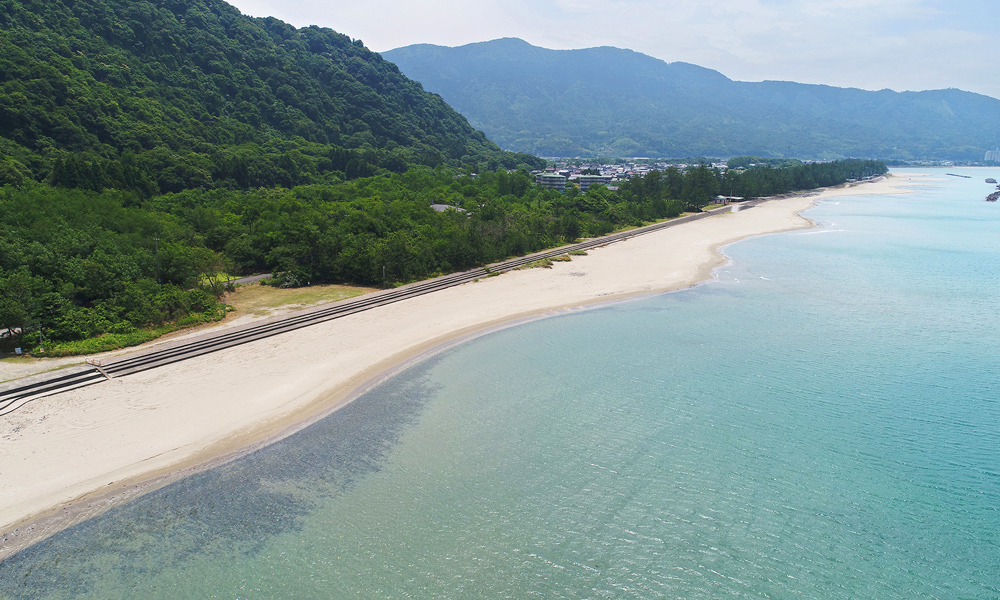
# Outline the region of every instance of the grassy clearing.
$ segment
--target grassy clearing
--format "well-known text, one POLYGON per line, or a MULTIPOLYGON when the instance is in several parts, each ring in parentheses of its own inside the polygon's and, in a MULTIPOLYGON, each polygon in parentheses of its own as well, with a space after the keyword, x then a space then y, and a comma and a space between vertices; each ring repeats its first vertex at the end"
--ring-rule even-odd
POLYGON ((554 262, 569 262, 573 259, 567 254, 568 255, 562 255, 550 258, 554 262))
POLYGON ((301 288, 283 289, 255 284, 251 284, 237 287, 236 291, 226 294, 224 301, 233 307, 235 316, 251 315, 256 316, 268 316, 283 308, 291 309, 323 303, 338 301, 377 291, 377 288, 358 287, 342 285, 317 285, 301 288))
POLYGON ((200 285, 209 285, 214 278, 214 282, 223 284, 227 281, 236 279, 240 277, 239 275, 233 275, 226 272, 219 272, 210 276, 202 275, 200 278, 200 285))
POLYGON ((587 251, 583 250, 573 250, 569 252, 570 257, 571 256, 584 256, 588 255, 587 251))

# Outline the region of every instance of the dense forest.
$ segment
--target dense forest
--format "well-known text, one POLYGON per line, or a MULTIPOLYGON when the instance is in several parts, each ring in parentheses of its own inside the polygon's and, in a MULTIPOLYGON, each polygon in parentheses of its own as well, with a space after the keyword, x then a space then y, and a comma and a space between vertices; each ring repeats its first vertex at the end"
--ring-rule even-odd
POLYGON ((323 27, 295 28, 274 18, 251 19, 221 0, 0 0, 0 184, 42 181, 69 188, 134 190, 145 197, 188 189, 250 189, 332 182, 386 172, 403 172, 412 165, 447 165, 489 169, 542 165, 537 157, 503 152, 436 95, 428 93, 358 41, 323 27))
POLYGON ((140 343, 175 328, 218 319, 226 313, 218 274, 276 273, 274 284, 288 287, 341 282, 387 286, 474 266, 698 209, 717 193, 758 196, 828 185, 885 171, 882 164, 859 161, 717 172, 704 165, 683 172, 673 169, 622 183, 618 190, 599 187, 582 194, 573 186, 564 194, 536 186, 528 172, 546 164, 536 156, 504 152, 436 95, 427 92, 357 40, 321 27, 295 28, 278 20, 249 18, 221 0, 0 0, 0 351, 19 347, 49 356, 92 352, 140 343), (455 210, 435 211, 432 204, 451 205, 455 210))
MULTIPOLYGON (((91 340, 73 352, 144 341, 171 328, 222 316, 216 291, 201 285, 230 256, 211 236, 203 237, 203 218, 234 215, 213 203, 245 201, 267 211, 266 197, 285 198, 295 186, 319 186, 403 172, 415 167, 487 170, 541 167, 545 162, 534 156, 502 151, 436 95, 428 93, 358 41, 323 27, 295 28, 274 18, 251 19, 221 0, 0 0, 0 187, 0 328, 25 332, 18 339, 4 333, 0 346, 27 345, 27 329, 42 327, 54 342, 91 340)), ((230 252, 246 264, 268 264, 263 257, 244 258, 234 241, 230 252)))
POLYGON ((390 173, 343 182, 248 190, 192 189, 145 198, 136 190, 87 190, 33 183, 0 187, 0 329, 19 334, 5 337, 2 344, 38 348, 39 325, 49 346, 47 354, 84 353, 142 342, 176 326, 217 319, 226 312, 213 276, 221 270, 236 273, 276 272, 278 285, 293 286, 337 282, 392 285, 490 262, 696 210, 721 193, 755 197, 842 183, 846 180, 882 174, 887 170, 880 162, 851 160, 829 163, 719 171, 703 165, 682 171, 674 167, 621 183, 616 191, 599 185, 583 193, 571 185, 565 194, 537 186, 527 171, 490 170, 477 175, 444 167, 415 167, 404 173, 390 173), (456 208, 435 212, 430 204, 446 204, 456 208))

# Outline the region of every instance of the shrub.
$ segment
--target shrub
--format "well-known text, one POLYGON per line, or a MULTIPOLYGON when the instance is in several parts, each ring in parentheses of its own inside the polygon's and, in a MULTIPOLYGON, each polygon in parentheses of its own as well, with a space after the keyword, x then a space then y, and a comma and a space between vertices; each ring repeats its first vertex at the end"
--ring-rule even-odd
POLYGON ((553 264, 552 259, 545 258, 547 259, 542 259, 531 262, 516 268, 515 270, 519 270, 537 268, 552 268, 553 264))

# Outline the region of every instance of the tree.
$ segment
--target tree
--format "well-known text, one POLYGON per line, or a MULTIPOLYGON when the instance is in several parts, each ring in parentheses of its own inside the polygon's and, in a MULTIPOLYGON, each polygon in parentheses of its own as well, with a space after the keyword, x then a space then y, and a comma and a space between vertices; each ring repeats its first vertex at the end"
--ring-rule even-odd
POLYGON ((4 329, 10 334, 20 331, 31 321, 36 317, 38 308, 37 292, 40 286, 24 269, 4 275, 0 270, 0 328, 4 329))

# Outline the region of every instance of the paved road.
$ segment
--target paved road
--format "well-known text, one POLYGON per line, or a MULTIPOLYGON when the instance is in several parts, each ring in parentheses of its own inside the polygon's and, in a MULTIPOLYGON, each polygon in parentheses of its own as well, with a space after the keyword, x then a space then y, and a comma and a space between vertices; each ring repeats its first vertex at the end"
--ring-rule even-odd
POLYGON ((226 284, 241 285, 248 284, 257 282, 264 279, 268 279, 272 278, 272 274, 268 273, 267 274, 263 274, 245 277, 227 281, 226 284))

